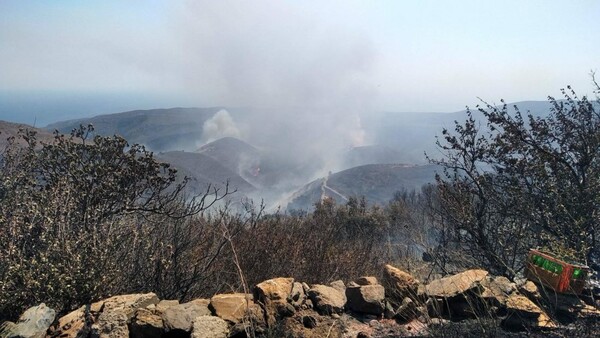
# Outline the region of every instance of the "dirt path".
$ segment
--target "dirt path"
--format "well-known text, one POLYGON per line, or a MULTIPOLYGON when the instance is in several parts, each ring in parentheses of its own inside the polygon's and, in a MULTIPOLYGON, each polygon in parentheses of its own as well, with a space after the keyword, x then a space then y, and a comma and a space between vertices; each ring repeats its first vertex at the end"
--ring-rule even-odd
POLYGON ((344 201, 348 201, 349 200, 347 197, 336 190, 328 186, 327 183, 330 175, 329 175, 325 177, 321 186, 321 201, 322 201, 327 197, 326 195, 326 191, 329 191, 343 199, 344 201))

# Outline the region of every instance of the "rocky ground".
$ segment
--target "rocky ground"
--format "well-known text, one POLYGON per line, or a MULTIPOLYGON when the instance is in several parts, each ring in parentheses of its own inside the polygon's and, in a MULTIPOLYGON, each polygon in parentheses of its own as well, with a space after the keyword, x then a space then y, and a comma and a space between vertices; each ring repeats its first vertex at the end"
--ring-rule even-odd
POLYGON ((600 312, 592 292, 588 290, 585 297, 557 294, 526 280, 514 282, 502 277, 491 276, 485 270, 471 270, 423 284, 404 271, 387 264, 383 272, 381 281, 371 276, 360 277, 346 284, 342 281, 309 285, 290 278, 276 278, 265 281, 255 286, 252 294, 235 293, 215 295, 209 299, 197 299, 184 303, 174 300, 161 300, 153 293, 115 296, 80 308, 60 318, 55 318, 55 311, 42 304, 26 311, 16 323, 4 323, 0 337, 49 337, 74 338, 97 337, 109 338, 116 337, 149 338, 172 337, 214 338, 237 337, 329 337, 334 338, 407 337, 600 337, 600 312))

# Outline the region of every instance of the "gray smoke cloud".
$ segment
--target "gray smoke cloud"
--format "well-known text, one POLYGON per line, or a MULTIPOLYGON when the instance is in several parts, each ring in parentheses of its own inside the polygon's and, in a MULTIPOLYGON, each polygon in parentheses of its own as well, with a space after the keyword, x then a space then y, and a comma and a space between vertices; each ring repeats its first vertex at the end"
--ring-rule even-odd
MULTIPOLYGON (((235 116, 238 126, 249 142, 280 155, 312 172, 313 177, 321 176, 328 171, 339 169, 337 154, 350 147, 364 144, 368 139, 358 115, 370 111, 376 92, 370 77, 371 68, 378 54, 373 43, 359 28, 350 27, 335 20, 336 12, 324 5, 321 11, 310 10, 293 2, 275 1, 247 2, 226 0, 222 1, 188 1, 177 14, 174 25, 180 46, 176 55, 184 66, 185 87, 202 102, 210 102, 216 105, 248 107, 235 116)), ((212 126, 214 121, 204 128, 220 130, 212 126)))

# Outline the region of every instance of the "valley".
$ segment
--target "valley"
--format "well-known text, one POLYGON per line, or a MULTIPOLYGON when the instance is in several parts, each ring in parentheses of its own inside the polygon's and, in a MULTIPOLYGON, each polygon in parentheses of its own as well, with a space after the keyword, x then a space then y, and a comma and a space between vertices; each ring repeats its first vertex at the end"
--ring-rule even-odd
MULTIPOLYGON (((169 163, 179 171, 179 179, 190 177, 186 194, 193 196, 204 193, 209 186, 223 190, 228 183, 230 190, 236 192, 228 200, 238 206, 242 200, 263 201, 267 210, 312 210, 315 203, 325 198, 331 198, 337 203, 345 203, 351 197, 365 197, 370 204, 386 205, 397 191, 419 191, 422 186, 434 182, 437 166, 428 164, 425 153, 434 158, 440 154, 434 142, 444 128, 452 128, 454 120, 465 120, 467 111, 448 113, 397 113, 385 112, 357 115, 360 124, 352 130, 344 130, 346 123, 311 126, 301 118, 291 132, 300 127, 309 130, 332 131, 331 137, 316 137, 309 131, 305 137, 297 136, 285 139, 286 130, 281 129, 298 110, 293 110, 294 114, 278 109, 280 115, 270 124, 261 119, 262 115, 259 109, 214 107, 210 108, 177 108, 140 110, 100 115, 88 118, 54 122, 43 128, 36 129, 44 142, 50 142, 54 129, 65 135, 80 125, 93 124, 97 136, 121 135, 131 144, 138 143, 153 151, 157 159, 169 163), (344 143, 344 136, 355 131, 359 130, 365 139, 359 144, 344 143)), ((516 103, 522 110, 540 114, 548 109, 548 102, 528 101, 516 103)), ((14 136, 17 129, 25 126, 6 122, 2 125, 3 135, 14 136)), ((475 116, 481 118, 480 112, 474 112, 475 116)))

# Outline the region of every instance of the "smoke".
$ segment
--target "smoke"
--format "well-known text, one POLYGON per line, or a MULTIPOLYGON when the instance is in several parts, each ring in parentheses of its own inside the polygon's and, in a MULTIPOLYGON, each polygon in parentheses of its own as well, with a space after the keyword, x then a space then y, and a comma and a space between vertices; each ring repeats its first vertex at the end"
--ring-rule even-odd
POLYGON ((204 125, 205 141, 226 135, 232 136, 242 134, 248 142, 267 152, 273 163, 288 168, 289 176, 285 181, 292 185, 298 185, 342 168, 340 154, 351 147, 365 144, 370 139, 362 127, 359 115, 370 112, 376 95, 376 86, 372 78, 372 68, 378 56, 375 44, 359 27, 353 27, 335 18, 344 15, 342 6, 322 3, 317 11, 314 6, 304 6, 299 2, 270 0, 255 2, 225 0, 221 1, 188 1, 177 14, 173 24, 179 44, 173 55, 182 66, 183 87, 205 105, 226 106, 231 114, 219 113, 204 125))
POLYGON ((202 139, 202 143, 208 143, 223 137, 233 137, 240 138, 241 134, 233 119, 227 110, 223 109, 216 112, 214 116, 206 121, 203 125, 202 139))

